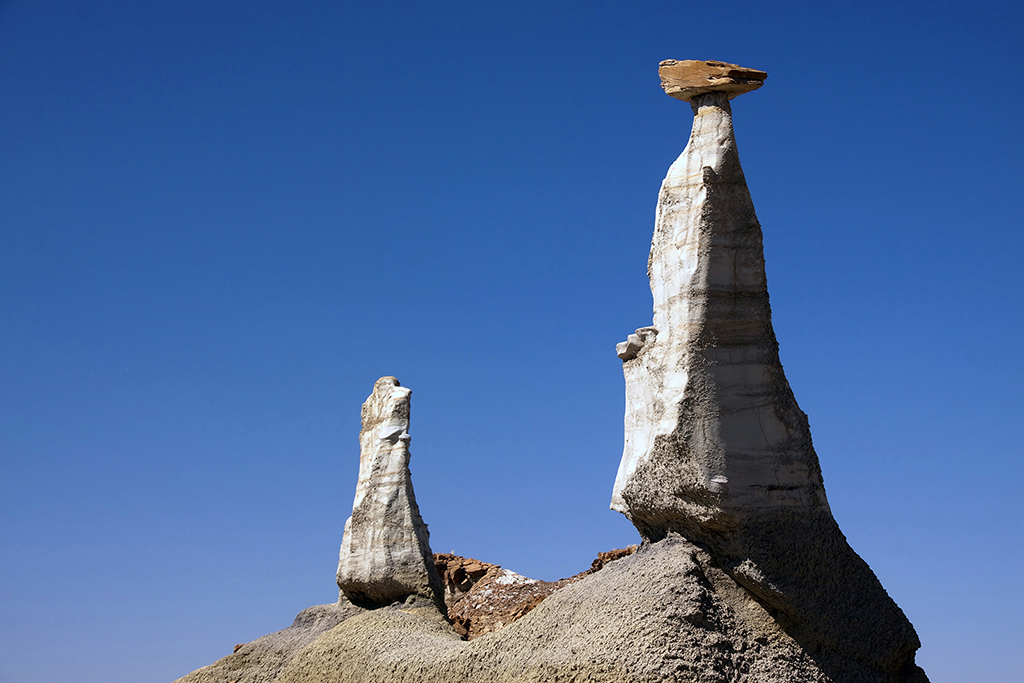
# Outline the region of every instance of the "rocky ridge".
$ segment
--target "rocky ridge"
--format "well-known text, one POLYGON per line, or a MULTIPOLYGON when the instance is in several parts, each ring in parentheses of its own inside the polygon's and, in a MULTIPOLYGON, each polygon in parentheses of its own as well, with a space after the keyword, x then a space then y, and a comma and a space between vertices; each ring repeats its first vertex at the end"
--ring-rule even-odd
POLYGON ((830 511, 807 420, 785 379, 771 322, 760 229, 738 159, 729 99, 762 86, 765 73, 725 63, 667 60, 659 68, 665 93, 691 103, 695 119, 688 144, 661 185, 648 270, 654 302, 653 320, 616 347, 626 379, 625 445, 612 496, 612 507, 631 519, 644 541, 638 549, 601 553, 590 570, 558 582, 538 582, 490 564, 450 554, 432 555, 414 497, 408 467, 409 392, 393 378, 381 378, 363 409, 359 482, 351 519, 346 525, 338 572, 339 602, 303 610, 290 627, 237 648, 236 652, 183 678, 178 683, 542 682, 649 683, 668 681, 711 683, 927 683, 913 659, 919 642, 912 626, 866 565, 848 545, 830 511))

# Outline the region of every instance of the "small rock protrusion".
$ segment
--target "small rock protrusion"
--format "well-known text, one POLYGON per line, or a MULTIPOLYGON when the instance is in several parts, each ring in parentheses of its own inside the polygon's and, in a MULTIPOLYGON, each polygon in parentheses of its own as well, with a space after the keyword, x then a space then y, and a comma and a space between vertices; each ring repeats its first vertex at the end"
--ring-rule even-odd
POLYGON ((636 358, 645 345, 654 339, 658 331, 652 327, 638 328, 635 333, 628 336, 626 341, 616 344, 616 355, 625 362, 636 358))
POLYGON ((637 545, 630 545, 625 548, 619 549, 615 549, 605 552, 599 552, 597 558, 592 563, 590 571, 592 573, 599 571, 607 564, 611 562, 633 554, 640 547, 637 545))

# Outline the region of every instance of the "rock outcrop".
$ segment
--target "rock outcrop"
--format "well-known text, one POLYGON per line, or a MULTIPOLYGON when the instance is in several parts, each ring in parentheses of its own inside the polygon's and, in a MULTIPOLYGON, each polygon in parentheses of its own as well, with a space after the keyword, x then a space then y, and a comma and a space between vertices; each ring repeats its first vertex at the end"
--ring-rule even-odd
POLYGON ((435 554, 435 563, 445 585, 445 597, 449 620, 458 633, 468 640, 497 631, 519 620, 556 591, 602 569, 607 564, 632 554, 639 548, 635 545, 600 553, 589 569, 570 577, 551 582, 528 578, 493 564, 449 554, 435 554))
POLYGON ((529 578, 494 565, 464 594, 451 604, 448 615, 453 627, 468 640, 495 632, 519 620, 559 588, 567 584, 563 582, 547 582, 529 578))
POLYGON ((604 552, 600 552, 597 557, 592 563, 589 574, 600 570, 607 564, 611 562, 628 556, 634 553, 640 547, 637 545, 632 545, 625 548, 604 552))
POLYGON ((582 683, 820 683, 874 679, 829 679, 810 657, 749 594, 716 567, 704 551, 672 535, 552 593, 520 619, 502 629, 466 642, 448 627, 420 616, 393 609, 370 610, 348 619, 297 653, 276 679, 282 683, 452 683, 533 683, 563 681, 582 683))
MULTIPOLYGON (((737 153, 729 100, 738 84, 711 79, 688 95, 695 116, 689 143, 669 170, 661 189, 648 268, 654 302, 654 325, 641 328, 617 347, 626 380, 625 446, 610 506, 626 515, 649 543, 675 532, 707 549, 715 562, 762 603, 828 674, 842 681, 852 675, 890 677, 916 671, 912 661, 919 642, 913 628, 868 567, 848 546, 830 511, 806 416, 799 408, 783 371, 772 326, 760 229, 737 153)), ((694 62, 661 63, 665 92, 684 100, 665 71, 685 67, 698 72, 694 62)), ((729 82, 750 71, 717 63, 702 63, 729 69, 729 82)))
POLYGON ((493 568, 500 568, 499 565, 483 562, 471 558, 467 558, 450 553, 434 553, 434 560, 435 566, 445 588, 445 604, 449 607, 471 591, 474 585, 478 582, 493 568))
POLYGON ((236 645, 232 653, 210 665, 195 671, 179 679, 174 683, 261 683, 265 681, 277 681, 283 669, 299 651, 347 619, 365 611, 343 600, 335 604, 319 605, 308 608, 299 613, 289 627, 261 637, 251 642, 236 645))
POLYGON ((785 379, 771 322, 760 230, 736 151, 729 99, 760 86, 766 74, 721 62, 669 61, 661 64, 662 85, 670 95, 691 102, 695 118, 690 141, 662 184, 648 269, 654 301, 654 321, 617 346, 626 379, 625 445, 611 504, 633 522, 644 540, 640 547, 600 554, 590 570, 557 582, 534 581, 491 564, 449 554, 433 556, 415 501, 408 466, 409 392, 390 377, 379 379, 362 413, 360 474, 352 516, 346 525, 338 571, 339 603, 309 608, 289 628, 244 645, 212 665, 179 679, 178 683, 543 683, 558 681, 608 683, 927 683, 913 659, 919 642, 910 623, 844 538, 831 514, 807 421, 785 379))
POLYGON ((361 418, 359 474, 352 514, 345 525, 337 573, 337 582, 342 596, 354 604, 366 607, 377 607, 404 600, 411 595, 421 596, 443 607, 444 588, 435 568, 426 524, 422 520, 415 498, 409 468, 409 448, 410 390, 401 386, 395 377, 384 377, 376 381, 372 394, 363 405, 361 418))

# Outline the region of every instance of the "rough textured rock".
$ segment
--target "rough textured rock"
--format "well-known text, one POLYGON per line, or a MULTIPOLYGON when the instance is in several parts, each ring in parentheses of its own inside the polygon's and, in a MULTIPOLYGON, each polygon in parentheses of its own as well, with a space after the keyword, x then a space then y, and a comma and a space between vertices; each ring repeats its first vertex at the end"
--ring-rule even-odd
POLYGON ((554 592, 601 569, 610 562, 632 554, 639 546, 599 553, 589 569, 574 576, 551 582, 528 578, 495 565, 450 554, 435 554, 435 563, 445 585, 445 597, 449 620, 460 635, 469 640, 497 631, 523 617, 554 592))
POLYGON ((497 631, 522 618, 541 602, 568 581, 547 582, 529 578, 494 565, 468 591, 450 606, 448 616, 454 628, 469 641, 486 634, 497 631))
POLYGON ((174 683, 254 683, 277 680, 282 668, 294 654, 341 622, 363 610, 344 601, 335 604, 321 605, 308 608, 298 614, 290 627, 262 637, 252 642, 236 645, 233 653, 204 668, 195 671, 179 679, 174 683))
MULTIPOLYGON (((306 612, 339 609, 345 618, 332 628, 309 629, 300 634, 290 629, 256 640, 238 653, 180 679, 177 683, 341 683, 451 683, 535 683, 561 681, 601 683, 661 683, 665 681, 704 683, 826 683, 831 680, 753 597, 713 563, 707 552, 672 533, 660 542, 643 545, 635 554, 610 562, 598 572, 588 572, 553 593, 513 624, 468 642, 429 609, 402 604, 367 611, 347 605, 314 607, 306 612)), ((874 677, 849 677, 838 681, 874 681, 874 677)))
POLYGON ((490 569, 500 566, 448 553, 434 553, 434 559, 435 567, 444 585, 445 593, 445 604, 450 608, 452 604, 471 591, 474 585, 487 574, 490 569))
POLYGON ((592 573, 600 570, 607 564, 611 562, 633 554, 640 547, 637 545, 632 545, 622 549, 616 549, 606 552, 600 552, 597 558, 593 561, 589 572, 592 573))
POLYGON ((788 683, 829 681, 815 663, 751 596, 711 562, 707 553, 674 534, 553 593, 521 619, 503 629, 468 642, 434 620, 392 609, 368 611, 350 618, 298 652, 285 667, 278 680, 284 683, 347 683, 381 681, 400 683, 484 683, 570 681, 600 683, 725 682, 788 683))
POLYGON ((783 372, 771 320, 760 229, 738 157, 728 92, 724 88, 692 97, 694 119, 690 142, 669 170, 661 189, 648 268, 654 302, 654 321, 617 347, 626 380, 625 446, 612 497, 612 508, 626 514, 648 542, 676 532, 708 549, 715 562, 762 603, 830 676, 849 681, 852 671, 873 671, 878 680, 901 680, 918 673, 913 656, 920 644, 913 628, 868 567, 848 545, 831 515, 806 416, 799 408, 783 372))
POLYGON ((421 517, 415 498, 409 468, 409 448, 410 390, 401 386, 395 377, 384 377, 376 381, 372 394, 363 405, 361 418, 359 475, 352 513, 345 526, 336 579, 343 598, 361 606, 376 607, 403 600, 410 595, 418 595, 434 601, 443 612, 444 588, 434 566, 427 527, 421 517))
MULTIPOLYGON (((617 347, 627 381, 626 443, 613 494, 613 507, 632 519, 645 541, 636 551, 601 554, 589 571, 557 583, 537 582, 482 562, 450 555, 431 556, 408 475, 408 393, 392 378, 381 378, 363 409, 359 489, 345 535, 338 575, 340 603, 303 611, 292 627, 250 643, 214 664, 178 680, 182 683, 539 683, 543 682, 640 683, 927 683, 913 659, 918 642, 912 627, 863 561, 850 548, 831 515, 807 422, 784 377, 771 324, 760 231, 736 152, 729 99, 758 79, 731 72, 695 84, 677 83, 665 89, 692 102, 695 115, 691 140, 663 183, 648 270, 655 304, 653 325, 642 328, 617 347), (444 616, 444 589, 458 630, 444 616), (711 89, 687 95, 687 87, 711 89)), ((735 65, 700 63, 729 71, 735 65)))
POLYGON ((689 102, 696 96, 712 92, 724 92, 731 99, 741 94, 760 88, 767 77, 766 72, 746 68, 724 62, 695 60, 665 60, 660 63, 659 72, 662 87, 668 95, 689 102))

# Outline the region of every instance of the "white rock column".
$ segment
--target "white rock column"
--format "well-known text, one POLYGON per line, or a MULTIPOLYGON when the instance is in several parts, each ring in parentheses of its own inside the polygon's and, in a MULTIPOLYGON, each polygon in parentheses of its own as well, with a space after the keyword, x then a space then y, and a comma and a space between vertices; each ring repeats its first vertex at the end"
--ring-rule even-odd
POLYGON ((409 447, 410 389, 401 386, 395 377, 384 377, 376 381, 373 392, 362 407, 362 428, 360 434, 360 468, 352 515, 346 522, 337 573, 337 582, 342 596, 356 604, 368 607, 384 606, 414 594, 443 605, 443 586, 434 566, 428 531, 416 503, 409 468, 409 447))
POLYGON ((728 97, 723 91, 693 97, 694 121, 689 143, 669 171, 661 187, 648 269, 654 301, 653 326, 640 329, 619 347, 628 391, 624 452, 613 491, 612 508, 627 514, 645 536, 659 537, 669 529, 682 530, 688 520, 711 526, 730 525, 730 510, 781 507, 828 507, 805 415, 800 411, 784 376, 771 323, 760 230, 738 158, 728 97))
POLYGON ((783 371, 771 322, 761 231, 738 158, 729 98, 759 87, 766 74, 723 63, 670 60, 661 64, 662 84, 668 94, 691 103, 695 117, 688 145, 669 170, 660 190, 648 270, 654 303, 653 322, 617 346, 626 381, 625 444, 610 506, 628 516, 646 541, 655 541, 675 532, 707 549, 716 563, 761 602, 826 672, 863 671, 862 680, 888 680, 885 672, 911 670, 919 641, 911 625, 863 560, 851 549, 831 514, 806 415, 800 410, 783 371))

